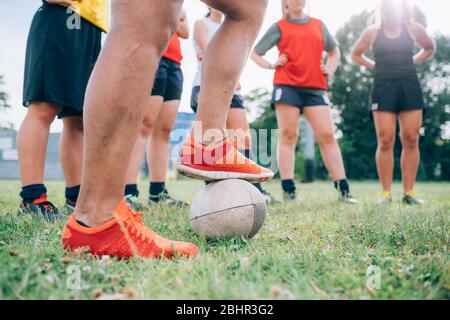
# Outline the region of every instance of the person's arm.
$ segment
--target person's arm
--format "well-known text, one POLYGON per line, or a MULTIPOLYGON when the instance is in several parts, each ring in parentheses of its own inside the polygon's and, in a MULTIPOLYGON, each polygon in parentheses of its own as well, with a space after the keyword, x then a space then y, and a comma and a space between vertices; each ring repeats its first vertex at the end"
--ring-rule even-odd
POLYGON ((336 40, 330 32, 326 25, 322 22, 323 39, 324 43, 324 48, 327 53, 328 58, 326 65, 323 65, 322 68, 323 73, 328 76, 329 80, 333 80, 334 75, 340 63, 341 53, 336 40))
POLYGON ((274 64, 266 60, 263 56, 272 48, 277 45, 279 41, 281 36, 281 32, 278 26, 278 24, 274 24, 266 33, 258 43, 255 47, 251 54, 251 58, 256 64, 262 68, 267 69, 275 69, 282 66, 286 64, 288 60, 288 58, 285 54, 281 53, 278 59, 274 64))
POLYGON ((208 35, 207 28, 205 24, 202 20, 199 20, 195 22, 194 29, 194 40, 197 44, 200 50, 200 51, 196 53, 197 55, 198 60, 203 60, 204 53, 206 49, 208 42, 208 35))
POLYGON ((178 36, 184 39, 188 39, 189 37, 189 26, 187 16, 184 10, 182 10, 178 26, 177 31, 178 36))
POLYGON ((365 53, 369 50, 372 45, 375 38, 377 32, 377 28, 370 28, 365 30, 357 41, 352 51, 352 61, 357 64, 365 67, 370 70, 374 69, 375 65, 375 61, 374 61, 366 56, 365 53))
POLYGON ((327 75, 330 80, 332 80, 337 69, 340 63, 341 55, 340 49, 336 46, 332 51, 328 52, 327 53, 328 57, 326 65, 323 68, 323 73, 327 75))
POLYGON ((419 53, 416 54, 413 59, 414 64, 419 64, 428 60, 432 58, 436 51, 436 45, 434 41, 428 34, 425 27, 418 23, 413 23, 409 28, 410 33, 413 38, 418 45, 422 48, 419 53))
POLYGON ((287 55, 283 54, 281 54, 276 62, 272 64, 268 61, 253 50, 251 54, 251 59, 259 66, 264 69, 273 70, 277 68, 285 65, 288 61, 287 55))

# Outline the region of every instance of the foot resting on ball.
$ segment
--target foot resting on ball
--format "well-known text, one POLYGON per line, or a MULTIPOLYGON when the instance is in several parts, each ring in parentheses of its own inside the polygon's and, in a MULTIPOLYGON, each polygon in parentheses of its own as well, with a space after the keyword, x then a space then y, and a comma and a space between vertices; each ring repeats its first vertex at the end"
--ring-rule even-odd
POLYGON ((114 218, 100 226, 91 228, 78 222, 72 214, 63 232, 62 241, 64 248, 69 251, 73 251, 79 248, 87 248, 90 253, 97 256, 102 256, 106 255, 119 258, 129 258, 135 256, 147 258, 171 258, 176 255, 188 257, 193 257, 198 255, 198 249, 194 244, 190 243, 174 241, 163 238, 150 229, 145 226, 142 221, 142 213, 135 213, 124 198, 114 211, 114 218))
POLYGON ((237 150, 230 140, 226 138, 220 141, 212 143, 206 146, 198 143, 191 135, 183 146, 178 167, 178 171, 183 174, 192 178, 206 180, 242 179, 252 182, 261 182, 269 180, 273 177, 274 173, 270 170, 259 165, 247 158, 237 150))

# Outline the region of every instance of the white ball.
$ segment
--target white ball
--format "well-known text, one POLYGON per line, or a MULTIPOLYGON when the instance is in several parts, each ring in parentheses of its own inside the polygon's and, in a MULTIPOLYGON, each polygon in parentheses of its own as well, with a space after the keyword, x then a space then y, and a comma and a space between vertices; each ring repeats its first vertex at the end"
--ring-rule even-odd
POLYGON ((190 220, 193 230, 200 235, 204 235, 208 238, 243 236, 247 238, 251 238, 259 231, 263 224, 266 216, 267 210, 265 199, 258 189, 247 181, 235 179, 230 179, 211 183, 199 192, 193 201, 190 210, 190 220))

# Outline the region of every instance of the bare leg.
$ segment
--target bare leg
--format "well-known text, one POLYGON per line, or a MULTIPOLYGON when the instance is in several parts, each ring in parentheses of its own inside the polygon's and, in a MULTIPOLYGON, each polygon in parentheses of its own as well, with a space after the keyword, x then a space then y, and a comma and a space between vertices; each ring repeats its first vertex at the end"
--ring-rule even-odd
POLYGON ((85 128, 85 152, 81 192, 74 215, 76 219, 90 226, 100 225, 113 218, 113 211, 123 197, 125 177, 133 146, 130 142, 136 140, 148 97, 149 88, 151 88, 160 57, 170 38, 177 28, 182 1, 178 0, 138 1, 114 0, 112 4, 112 26, 106 42, 92 75, 87 89, 84 120, 85 128))
POLYGON ((47 103, 33 103, 29 106, 27 114, 19 130, 17 137, 17 145, 22 185, 24 186, 43 183, 44 177, 45 160, 50 128, 50 126, 61 109, 59 106, 47 103))
POLYGON ((277 104, 276 107, 277 122, 280 131, 279 136, 278 158, 280 170, 280 175, 282 180, 289 180, 294 179, 295 161, 295 151, 298 140, 300 109, 291 105, 277 104))
MULTIPOLYGON (((151 96, 148 101, 142 125, 132 153, 126 176, 126 184, 135 184, 138 178, 140 170, 149 141, 152 129, 160 111, 163 101, 162 97, 158 96, 151 96)), ((153 153, 154 151, 149 150, 148 153, 153 153)))
POLYGON ((172 128, 173 128, 179 106, 180 101, 176 100, 165 102, 160 110, 157 120, 154 125, 147 153, 148 159, 148 163, 150 167, 151 182, 162 182, 166 180, 167 174, 167 167, 169 156, 169 139, 172 128))
POLYGON ((229 136, 237 140, 237 148, 240 150, 251 149, 251 138, 249 130, 249 126, 245 109, 240 109, 234 108, 229 110, 227 117, 226 126, 229 136))
POLYGON ((419 137, 419 131, 422 125, 422 120, 423 110, 415 110, 413 111, 403 112, 399 114, 400 132, 402 147, 401 163, 404 192, 413 191, 416 179, 418 167, 420 162, 419 137))
POLYGON ((304 114, 313 129, 316 140, 320 147, 322 158, 331 178, 335 181, 346 179, 346 175, 341 152, 339 145, 337 143, 334 133, 334 127, 331 115, 330 107, 326 106, 314 106, 304 108, 304 114))
MULTIPOLYGON (((204 0, 205 3, 225 13, 225 21, 208 46, 203 63, 202 79, 197 120, 202 122, 202 130, 218 129, 225 133, 228 109, 237 83, 250 50, 262 24, 264 12, 267 2, 266 0, 243 1, 239 0, 204 0)), ((205 140, 204 145, 212 141, 205 140)), ((195 137, 202 142, 201 137, 195 137)))
POLYGON ((377 169, 383 191, 390 192, 393 178, 394 160, 393 150, 395 145, 396 123, 396 114, 391 112, 377 111, 373 113, 377 135, 378 145, 376 156, 377 169))
POLYGON ((63 131, 60 140, 60 159, 64 174, 66 186, 69 187, 80 185, 82 173, 83 153, 83 122, 82 117, 68 117, 63 119, 63 131))

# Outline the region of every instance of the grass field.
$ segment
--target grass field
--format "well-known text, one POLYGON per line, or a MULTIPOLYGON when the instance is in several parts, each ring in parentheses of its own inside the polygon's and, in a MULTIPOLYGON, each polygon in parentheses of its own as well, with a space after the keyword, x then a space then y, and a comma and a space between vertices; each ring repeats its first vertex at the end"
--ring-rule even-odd
MULTIPOLYGON (((417 189, 428 202, 424 207, 407 207, 399 203, 400 185, 395 187, 396 201, 389 207, 374 206, 378 188, 375 182, 353 183, 353 192, 360 200, 360 204, 353 206, 338 203, 330 183, 318 183, 300 186, 300 193, 305 200, 303 204, 276 205, 269 208, 269 215, 261 231, 254 239, 247 241, 237 238, 209 242, 196 236, 188 224, 188 210, 175 210, 165 207, 153 208, 145 213, 146 223, 165 236, 192 241, 199 245, 202 256, 196 260, 154 261, 139 260, 119 261, 109 259, 97 260, 90 256, 80 260, 65 256, 60 244, 60 239, 63 222, 53 224, 38 220, 17 216, 19 181, 1 181, 0 186, 0 299, 83 299, 106 298, 171 299, 435 299, 450 299, 449 244, 450 184, 419 184, 417 189), (369 266, 378 266, 380 288, 366 285, 368 278, 366 274, 369 266)), ((169 188, 174 195, 190 201, 202 183, 186 180, 169 183, 169 188)), ((50 198, 59 205, 63 204, 63 182, 48 183, 50 198)), ((278 183, 272 182, 266 187, 280 199, 278 183)), ((369 282, 373 284, 376 278, 369 276, 369 282)), ((140 190, 146 190, 143 182, 140 190)))

